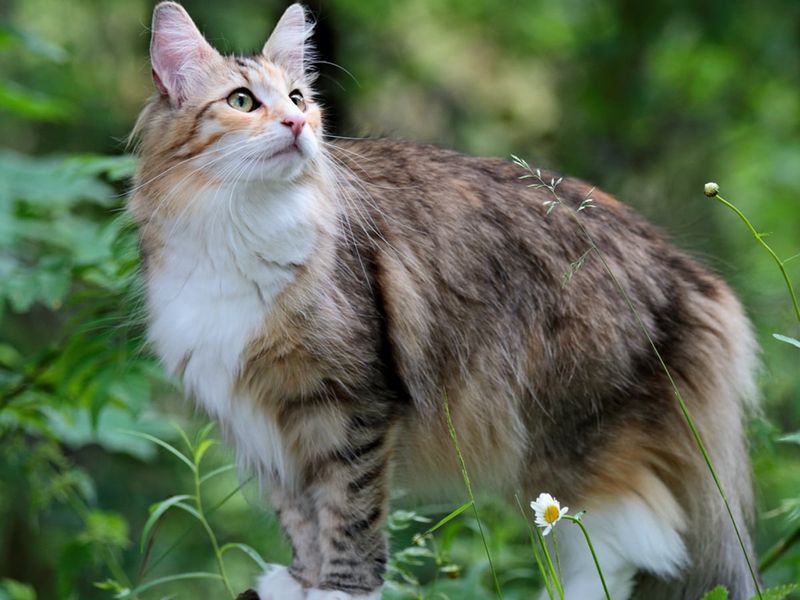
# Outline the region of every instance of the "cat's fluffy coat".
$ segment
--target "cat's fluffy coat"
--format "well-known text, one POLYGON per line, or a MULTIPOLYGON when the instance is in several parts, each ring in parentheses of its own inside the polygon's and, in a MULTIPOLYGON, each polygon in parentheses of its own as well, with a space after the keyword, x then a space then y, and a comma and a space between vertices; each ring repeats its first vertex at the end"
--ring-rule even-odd
MULTIPOLYGON (((717 583, 727 584, 736 599, 752 592, 744 560, 667 381, 630 311, 593 253, 567 286, 561 275, 589 246, 568 214, 590 191, 584 183, 567 179, 557 188, 566 204, 547 214, 548 191, 528 189, 514 166, 497 160, 471 158, 435 148, 382 140, 324 143, 321 116, 306 68, 309 28, 300 5, 289 7, 261 53, 248 57, 223 57, 207 44, 180 5, 168 2, 155 7, 151 55, 157 93, 135 126, 142 160, 129 207, 139 225, 150 312, 150 338, 160 357, 235 444, 240 463, 264 480, 295 552, 293 566, 268 573, 258 586, 261 600, 335 600, 379 598, 386 558, 385 523, 390 478, 427 495, 458 489, 460 475, 442 411, 446 394, 472 479, 501 494, 531 497, 545 489, 574 507, 582 507, 614 598, 694 598, 717 583), (225 99, 242 87, 257 101, 250 113, 238 110, 225 99)), ((596 207, 579 215, 630 295, 689 403, 729 492, 736 515, 743 523, 751 509, 749 470, 741 423, 742 404, 754 394, 752 377, 754 346, 748 322, 727 286, 666 243, 656 230, 611 197, 595 191, 596 207)), ((594 568, 575 528, 563 527, 561 555, 567 598, 577 600, 603 597, 594 568)))

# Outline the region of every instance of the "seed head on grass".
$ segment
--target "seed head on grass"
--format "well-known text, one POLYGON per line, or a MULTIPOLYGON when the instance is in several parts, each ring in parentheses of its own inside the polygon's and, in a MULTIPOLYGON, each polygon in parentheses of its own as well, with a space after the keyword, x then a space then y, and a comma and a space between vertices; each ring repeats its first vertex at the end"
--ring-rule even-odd
POLYGON ((559 501, 547 493, 541 493, 536 500, 530 503, 531 507, 535 514, 535 522, 537 526, 543 529, 542 533, 546 536, 568 511, 568 507, 561 507, 559 501))

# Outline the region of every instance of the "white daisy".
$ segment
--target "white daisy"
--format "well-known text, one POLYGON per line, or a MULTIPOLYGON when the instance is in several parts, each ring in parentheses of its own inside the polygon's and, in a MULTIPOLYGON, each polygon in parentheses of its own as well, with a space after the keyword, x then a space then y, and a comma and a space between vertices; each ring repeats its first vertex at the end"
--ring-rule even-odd
POLYGON ((556 524, 568 510, 568 507, 561 508, 559 501, 554 498, 549 494, 545 493, 541 493, 536 500, 529 503, 535 514, 535 524, 539 527, 543 529, 543 535, 547 535, 556 524))

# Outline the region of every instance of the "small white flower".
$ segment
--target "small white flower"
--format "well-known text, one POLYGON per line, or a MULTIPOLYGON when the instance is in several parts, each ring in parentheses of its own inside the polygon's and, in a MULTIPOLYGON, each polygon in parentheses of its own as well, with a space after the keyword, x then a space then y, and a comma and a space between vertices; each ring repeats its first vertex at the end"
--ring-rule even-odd
POLYGON ((535 514, 535 524, 539 527, 543 529, 543 535, 547 535, 556 524, 568 511, 568 507, 561 508, 560 503, 548 493, 541 493, 536 500, 529 503, 535 514))

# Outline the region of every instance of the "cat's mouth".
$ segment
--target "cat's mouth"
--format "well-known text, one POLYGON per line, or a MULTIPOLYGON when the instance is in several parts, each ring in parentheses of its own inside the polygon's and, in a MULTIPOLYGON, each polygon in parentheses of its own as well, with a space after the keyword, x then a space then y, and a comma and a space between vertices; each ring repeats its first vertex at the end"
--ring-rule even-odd
POLYGON ((274 159, 296 155, 304 155, 298 144, 295 142, 283 148, 276 151, 264 153, 258 157, 258 160, 263 161, 270 161, 274 159))

